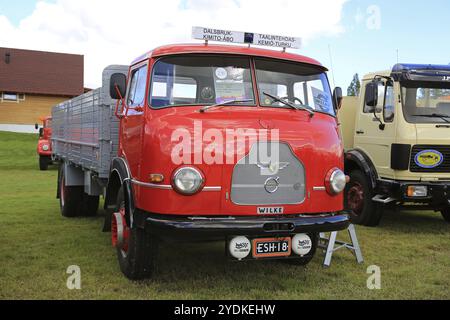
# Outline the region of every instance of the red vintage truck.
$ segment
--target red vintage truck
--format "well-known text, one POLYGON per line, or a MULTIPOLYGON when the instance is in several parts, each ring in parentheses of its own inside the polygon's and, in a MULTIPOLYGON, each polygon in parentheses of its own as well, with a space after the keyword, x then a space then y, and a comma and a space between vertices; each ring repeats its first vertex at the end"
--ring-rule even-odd
POLYGON ((37 152, 39 156, 39 167, 41 171, 46 171, 51 163, 52 165, 52 153, 51 138, 52 134, 51 123, 52 119, 51 116, 47 116, 40 119, 44 126, 40 128, 36 122, 35 126, 36 130, 39 130, 39 138, 37 148, 37 152))
POLYGON ((100 196, 105 196, 105 231, 112 231, 112 243, 116 249, 121 270, 130 279, 151 278, 158 256, 158 248, 163 241, 226 241, 228 258, 235 260, 282 259, 300 265, 310 262, 316 251, 319 233, 347 229, 349 217, 343 213, 343 193, 348 177, 343 173, 344 155, 336 114, 342 95, 338 87, 332 95, 324 66, 310 58, 285 52, 248 47, 226 45, 192 44, 160 47, 138 58, 129 66, 110 66, 103 71, 103 87, 56 106, 53 110, 54 157, 60 162, 57 194, 63 216, 96 215, 100 196))

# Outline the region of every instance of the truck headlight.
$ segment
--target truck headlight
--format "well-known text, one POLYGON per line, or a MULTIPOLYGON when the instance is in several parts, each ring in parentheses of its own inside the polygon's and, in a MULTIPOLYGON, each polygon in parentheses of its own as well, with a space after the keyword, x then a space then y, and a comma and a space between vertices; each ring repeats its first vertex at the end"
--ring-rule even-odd
POLYGON ((45 151, 49 151, 50 148, 49 145, 44 144, 42 147, 42 150, 45 151))
POLYGON ((191 167, 184 167, 175 171, 173 175, 172 181, 174 189, 178 192, 184 195, 193 195, 197 193, 202 189, 204 185, 205 179, 202 173, 198 169, 191 167))
POLYGON ((411 198, 415 198, 426 197, 428 196, 428 187, 426 186, 409 186, 407 189, 407 196, 411 198))
POLYGON ((347 182, 347 178, 344 172, 337 168, 333 168, 335 169, 330 170, 326 178, 325 184, 327 191, 330 195, 336 195, 344 191, 347 182))

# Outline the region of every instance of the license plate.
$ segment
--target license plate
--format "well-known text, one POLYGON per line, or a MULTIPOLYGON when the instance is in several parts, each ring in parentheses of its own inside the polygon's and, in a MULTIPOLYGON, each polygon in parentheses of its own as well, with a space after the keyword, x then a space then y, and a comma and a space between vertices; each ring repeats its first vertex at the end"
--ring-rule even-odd
POLYGON ((262 258, 283 257, 287 257, 291 255, 291 242, 292 242, 291 238, 270 238, 266 239, 257 239, 253 240, 253 258, 262 258))

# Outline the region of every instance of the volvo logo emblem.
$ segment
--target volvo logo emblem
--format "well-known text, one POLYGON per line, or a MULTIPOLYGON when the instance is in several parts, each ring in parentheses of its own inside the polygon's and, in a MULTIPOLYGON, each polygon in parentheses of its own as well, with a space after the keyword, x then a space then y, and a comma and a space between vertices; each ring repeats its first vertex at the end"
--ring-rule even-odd
POLYGON ((278 191, 280 184, 280 178, 278 177, 274 178, 271 178, 267 179, 264 185, 265 191, 271 194, 272 194, 278 191))

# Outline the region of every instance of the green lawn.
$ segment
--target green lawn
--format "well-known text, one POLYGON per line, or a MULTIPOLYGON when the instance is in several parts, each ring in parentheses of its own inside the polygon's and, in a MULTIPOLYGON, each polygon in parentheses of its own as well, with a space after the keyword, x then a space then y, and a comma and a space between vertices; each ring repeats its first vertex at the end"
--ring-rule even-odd
POLYGON ((57 172, 56 167, 44 173, 39 171, 37 156, 35 152, 37 135, 0 133, 0 268, 0 299, 361 299, 450 299, 450 226, 444 222, 440 215, 432 212, 413 212, 387 213, 380 227, 375 229, 358 227, 358 234, 366 262, 363 266, 356 263, 350 252, 342 251, 335 254, 331 268, 325 270, 321 265, 323 254, 319 253, 308 267, 295 267, 279 262, 256 262, 236 263, 228 262, 224 256, 224 243, 202 244, 163 245, 157 278, 140 283, 130 282, 121 274, 116 260, 115 251, 110 244, 110 234, 101 232, 103 220, 102 211, 97 218, 66 219, 60 215, 58 202, 55 197, 57 172), (82 274, 82 289, 71 291, 66 288, 66 268, 71 265, 80 265, 82 274), (367 268, 371 265, 378 265, 382 272, 382 290, 367 290, 367 268))

